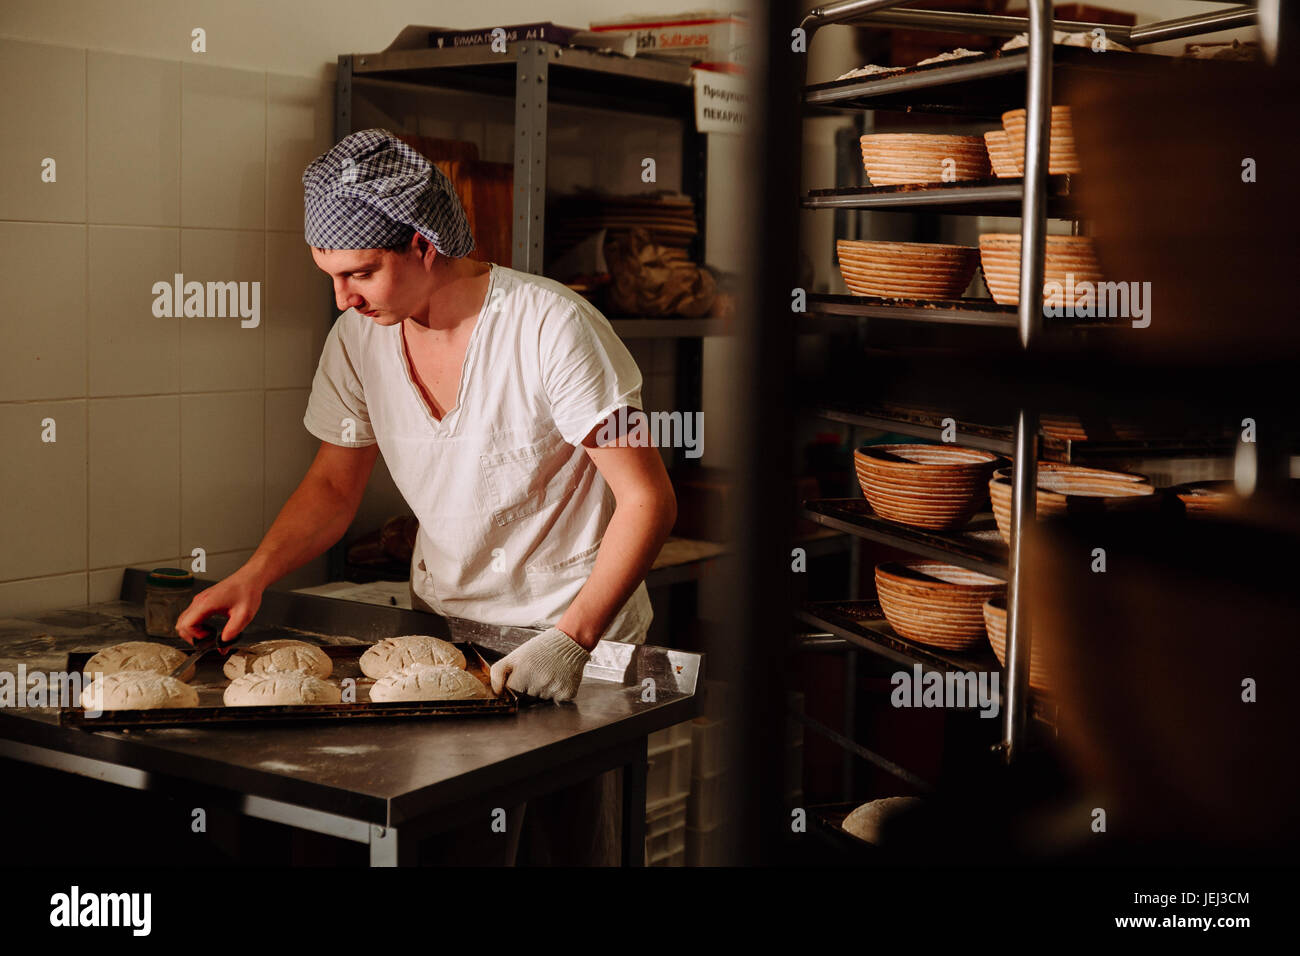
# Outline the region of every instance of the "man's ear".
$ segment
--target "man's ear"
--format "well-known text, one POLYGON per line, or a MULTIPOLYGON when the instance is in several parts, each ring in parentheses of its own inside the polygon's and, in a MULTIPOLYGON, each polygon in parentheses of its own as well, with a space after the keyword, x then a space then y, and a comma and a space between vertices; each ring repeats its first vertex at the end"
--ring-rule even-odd
POLYGON ((417 231, 413 234, 411 249, 420 259, 426 269, 431 267, 438 254, 436 249, 428 239, 417 231))

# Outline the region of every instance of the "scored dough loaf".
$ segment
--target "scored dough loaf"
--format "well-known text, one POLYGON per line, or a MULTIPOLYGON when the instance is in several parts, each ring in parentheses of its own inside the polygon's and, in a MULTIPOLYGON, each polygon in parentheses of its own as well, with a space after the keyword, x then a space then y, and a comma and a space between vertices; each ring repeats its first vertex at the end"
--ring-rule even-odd
POLYGON ((377 680, 370 690, 370 699, 374 702, 447 700, 486 698, 491 696, 483 682, 466 671, 451 665, 435 665, 415 664, 389 674, 377 680))
POLYGON ((846 816, 842 824, 844 830, 868 842, 880 844, 881 829, 891 818, 910 809, 920 803, 919 797, 889 797, 868 802, 858 807, 846 816))
MULTIPOLYGON (((162 644, 144 641, 132 641, 111 646, 99 651, 88 660, 83 669, 84 673, 92 674, 97 673, 110 674, 127 671, 141 672, 168 675, 185 660, 187 653, 177 648, 162 644)), ((192 665, 182 677, 186 681, 194 676, 195 669, 192 665)))
POLYGON ((84 688, 81 699, 82 706, 88 710, 106 710, 173 708, 198 706, 199 700, 197 690, 185 683, 172 677, 141 670, 120 670, 96 679, 84 688))
POLYGON ((295 705, 316 704, 341 704, 341 691, 337 685, 300 672, 288 672, 250 673, 237 678, 226 688, 223 697, 224 705, 229 706, 295 705))
POLYGON ((449 665, 462 669, 466 666, 465 656, 454 645, 432 636, 424 635, 409 635, 384 639, 366 650, 360 658, 360 668, 366 676, 377 679, 414 664, 449 665))
POLYGON ((226 677, 233 680, 247 673, 259 674, 281 672, 299 672, 323 679, 332 674, 332 662, 328 655, 318 647, 307 642, 288 639, 275 639, 261 642, 237 649, 224 663, 223 670, 226 677))

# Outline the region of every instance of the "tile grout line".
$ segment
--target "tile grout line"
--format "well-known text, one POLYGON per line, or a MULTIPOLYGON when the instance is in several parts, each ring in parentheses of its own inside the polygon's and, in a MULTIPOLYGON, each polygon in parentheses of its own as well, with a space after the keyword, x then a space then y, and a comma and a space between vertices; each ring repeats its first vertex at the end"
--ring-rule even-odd
MULTIPOLYGON (((160 566, 152 562, 142 561, 132 561, 98 567, 92 567, 82 570, 64 571, 19 578, 9 578, 0 580, 0 587, 6 585, 68 577, 75 577, 92 573, 130 568, 151 569, 160 566)), ((207 557, 220 557, 234 554, 253 553, 255 547, 236 548, 215 552, 207 557)), ((172 561, 173 557, 165 556, 154 560, 159 561, 172 561)))
POLYGON ((85 575, 86 589, 83 603, 89 603, 89 569, 91 562, 91 513, 90 374, 91 356, 90 241, 89 225, 90 217, 90 205, 89 184, 90 175, 89 154, 89 49, 83 51, 83 173, 84 203, 83 208, 85 236, 84 242, 83 299, 85 366, 84 461, 83 471, 85 479, 85 575))
POLYGON ((180 395, 216 395, 263 391, 272 392, 305 391, 310 392, 311 385, 294 385, 292 386, 280 386, 264 389, 253 387, 222 389, 202 389, 190 391, 170 390, 145 393, 105 394, 86 396, 75 396, 50 397, 31 399, 17 399, 0 401, 0 407, 12 406, 39 405, 51 403, 86 402, 93 400, 108 400, 169 397, 180 395))
MULTIPOLYGON (((183 536, 184 500, 183 469, 184 440, 183 419, 183 382, 185 370, 184 353, 184 326, 178 328, 178 390, 176 395, 178 422, 178 453, 176 465, 177 489, 177 526, 176 553, 184 566, 183 536)), ((177 259, 178 267, 183 271, 185 217, 184 210, 184 145, 185 113, 184 109, 186 64, 183 60, 179 65, 178 126, 178 214, 177 259)))
MULTIPOLYGON (((264 149, 263 172, 263 227, 262 234, 263 256, 263 279, 268 294, 270 289, 269 208, 270 204, 269 189, 269 179, 270 91, 269 72, 263 72, 263 141, 264 149)), ((262 474, 258 498, 259 536, 265 534, 266 528, 267 467, 266 456, 266 440, 267 430, 266 421, 269 337, 264 323, 260 330, 262 335, 261 416, 261 439, 259 443, 259 457, 262 474)), ((265 304, 270 318, 270 300, 268 295, 265 304)))
POLYGON ((107 227, 125 229, 164 229, 187 228, 198 231, 235 232, 256 232, 263 231, 277 235, 300 237, 300 231, 288 229, 271 229, 261 230, 244 226, 237 227, 203 226, 182 227, 175 224, 161 223, 153 223, 92 221, 87 218, 76 220, 65 220, 51 219, 37 220, 0 217, 0 223, 22 225, 94 225, 98 227, 107 227))

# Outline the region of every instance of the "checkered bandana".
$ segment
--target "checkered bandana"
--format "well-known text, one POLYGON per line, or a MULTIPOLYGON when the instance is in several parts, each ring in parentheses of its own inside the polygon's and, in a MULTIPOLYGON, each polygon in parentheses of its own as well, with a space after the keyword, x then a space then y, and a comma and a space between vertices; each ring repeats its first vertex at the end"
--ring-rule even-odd
POLYGON ((305 188, 305 237, 308 244, 321 249, 361 249, 390 247, 408 242, 415 231, 426 237, 441 254, 450 257, 465 257, 475 246, 463 208, 448 178, 422 156, 386 130, 372 129, 351 134, 308 165, 301 179, 305 188))

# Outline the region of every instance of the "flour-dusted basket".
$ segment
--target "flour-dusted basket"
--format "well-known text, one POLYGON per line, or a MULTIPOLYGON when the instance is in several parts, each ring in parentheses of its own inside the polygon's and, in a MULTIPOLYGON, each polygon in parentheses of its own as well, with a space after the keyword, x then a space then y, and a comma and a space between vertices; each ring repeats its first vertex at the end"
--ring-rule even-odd
POLYGON ((992 452, 952 445, 900 444, 868 446, 855 451, 855 471, 865 498, 878 516, 913 526, 933 530, 951 529, 965 524, 986 500, 988 479, 1006 461, 992 452))
POLYGON ((909 640, 952 651, 969 650, 983 643, 986 635, 983 607, 988 600, 1005 594, 1005 582, 983 574, 940 562, 917 561, 913 562, 887 562, 875 568, 877 598, 887 621, 898 633, 909 640))
MULTIPOLYGON (((1141 475, 1049 462, 1038 462, 1036 519, 1042 521, 1073 513, 1094 513, 1152 507, 1158 504, 1154 487, 1141 475)), ((990 501, 1000 535, 1009 544, 1010 515, 1012 491, 1012 468, 1005 468, 995 471, 989 482, 990 501)))

